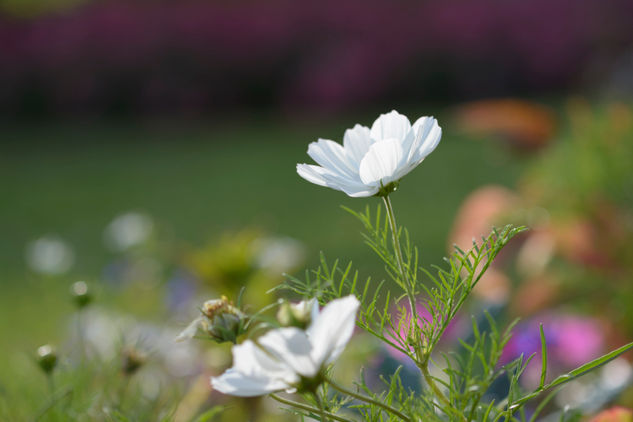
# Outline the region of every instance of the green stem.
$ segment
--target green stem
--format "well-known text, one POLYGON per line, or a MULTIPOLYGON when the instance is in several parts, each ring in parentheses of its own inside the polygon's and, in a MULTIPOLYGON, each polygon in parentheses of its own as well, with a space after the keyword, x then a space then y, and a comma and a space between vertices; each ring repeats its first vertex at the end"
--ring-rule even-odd
POLYGON ((76 325, 78 341, 79 345, 80 355, 80 361, 82 364, 85 363, 87 354, 86 349, 82 319, 83 314, 82 309, 79 309, 76 314, 77 314, 77 318, 76 325))
POLYGON ((67 389, 61 392, 57 396, 53 395, 49 401, 38 413, 34 418, 34 422, 38 421, 43 417, 61 400, 69 396, 72 398, 73 391, 71 389, 67 389))
POLYGON ((356 392, 347 389, 339 385, 329 378, 325 380, 335 389, 342 393, 357 399, 358 400, 375 405, 407 422, 411 422, 410 418, 402 413, 398 410, 382 402, 376 400, 372 398, 356 392))
POLYGON ((51 397, 53 397, 55 394, 55 384, 52 372, 50 372, 46 374, 48 385, 50 392, 51 397))
POLYGON ((394 252, 395 252, 399 270, 405 288, 405 292, 408 297, 411 315, 411 319, 410 323, 413 323, 413 330, 416 356, 419 361, 421 361, 419 339, 420 341, 418 322, 419 322, 415 300, 415 295, 413 283, 410 282, 408 271, 405 271, 404 261, 398 236, 398 230, 393 209, 389 196, 387 195, 382 197, 387 211, 392 236, 394 252))
POLYGON ((448 399, 439 388, 433 379, 428 369, 428 354, 431 348, 425 352, 423 358, 419 343, 420 339, 417 310, 415 304, 415 296, 413 283, 410 281, 408 272, 406 272, 400 244, 398 237, 398 230, 391 202, 388 196, 383 196, 383 200, 386 208, 392 233, 393 245, 402 279, 405 285, 406 291, 411 309, 412 321, 414 321, 414 341, 415 345, 416 364, 421 371, 427 384, 432 390, 442 404, 446 407, 447 411, 465 420, 465 417, 453 407, 448 399))
POLYGON ((313 395, 317 404, 317 405, 321 419, 322 422, 327 422, 324 406, 322 401, 319 396, 315 391, 313 395))
POLYGON ((127 394, 128 389, 130 382, 130 376, 128 375, 124 375, 124 380, 119 390, 119 396, 118 405, 119 409, 123 409, 124 404, 127 394))
POLYGON ((465 421, 466 417, 460 412, 454 408, 448 399, 444 394, 438 387, 428 369, 428 361, 424 364, 419 366, 422 372, 424 378, 427 384, 431 389, 434 393, 439 401, 445 406, 444 412, 448 413, 452 413, 456 416, 465 421))
MULTIPOLYGON (((283 398, 273 393, 269 396, 277 401, 281 403, 295 408, 314 413, 319 413, 319 409, 317 409, 309 405, 301 403, 291 400, 283 398)), ((341 422, 353 422, 352 420, 342 417, 326 411, 321 409, 321 414, 324 415, 333 420, 341 422)))

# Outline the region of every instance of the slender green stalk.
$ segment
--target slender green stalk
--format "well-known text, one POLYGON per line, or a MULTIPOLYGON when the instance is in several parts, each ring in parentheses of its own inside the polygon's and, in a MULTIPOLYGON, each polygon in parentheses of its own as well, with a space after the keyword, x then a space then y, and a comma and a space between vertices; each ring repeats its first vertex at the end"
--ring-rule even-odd
POLYGON ((417 309, 415 301, 415 295, 413 283, 410 282, 408 271, 405 271, 404 261, 398 236, 398 230, 392 205, 388 195, 382 197, 387 211, 390 227, 392 234, 393 246, 397 261, 399 270, 409 302, 411 317, 410 323, 413 323, 413 330, 416 356, 418 360, 421 360, 420 352, 420 346, 418 343, 420 339, 418 323, 418 318, 417 309))
POLYGON ((82 364, 86 361, 87 357, 86 344, 84 336, 84 329, 82 320, 83 316, 83 310, 79 309, 76 313, 76 326, 80 355, 80 361, 82 364))
MULTIPOLYGON (((319 413, 319 409, 317 409, 307 404, 300 403, 295 401, 283 398, 273 393, 269 396, 279 402, 286 405, 299 409, 317 414, 319 413)), ((341 422, 354 422, 351 420, 326 411, 322 409, 322 414, 333 420, 341 422)))
POLYGON ((68 389, 62 391, 57 395, 52 395, 50 399, 46 405, 41 409, 33 419, 34 422, 38 421, 45 416, 48 412, 52 410, 59 401, 67 397, 72 397, 74 390, 68 389))
POLYGON ((317 405, 321 419, 322 422, 327 422, 324 406, 322 401, 316 392, 313 395, 317 404, 317 405))
POLYGON ((53 397, 55 394, 55 384, 54 380, 53 375, 52 373, 48 373, 46 376, 49 390, 50 392, 51 397, 53 397))
POLYGON ((407 422, 411 422, 411 419, 398 410, 380 401, 376 400, 372 398, 356 392, 347 389, 339 385, 331 379, 326 379, 326 383, 327 382, 335 389, 342 393, 361 401, 375 405, 407 422))
POLYGON ((426 362, 422 365, 419 365, 423 375, 426 382, 440 402, 447 408, 444 411, 448 413, 452 413, 456 416, 463 420, 466 420, 466 417, 460 412, 454 408, 448 399, 444 394, 438 387, 428 369, 428 362, 426 362))
POLYGON ((447 411, 463 419, 466 419, 461 413, 455 410, 448 399, 439 388, 433 379, 428 369, 428 354, 431 349, 426 352, 424 357, 422 356, 419 342, 420 340, 420 331, 419 331, 417 310, 415 302, 415 298, 414 285, 410 280, 408 271, 405 271, 404 261, 398 236, 398 230, 392 205, 388 195, 383 197, 383 199, 387 212, 393 240, 393 245, 397 260, 400 273, 404 283, 411 310, 412 320, 414 323, 414 341, 415 345, 416 364, 421 371, 426 382, 443 405, 446 406, 447 411))

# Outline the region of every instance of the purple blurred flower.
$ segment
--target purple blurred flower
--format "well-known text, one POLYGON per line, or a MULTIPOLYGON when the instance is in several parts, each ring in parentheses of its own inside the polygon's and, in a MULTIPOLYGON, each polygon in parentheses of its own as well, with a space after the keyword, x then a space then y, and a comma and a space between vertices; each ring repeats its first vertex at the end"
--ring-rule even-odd
POLYGON ((556 372, 570 370, 590 360, 597 358, 602 351, 604 344, 603 330, 598 321, 589 317, 567 314, 544 314, 530 319, 517 325, 514 330, 512 338, 506 346, 500 360, 500 364, 506 364, 523 354, 525 360, 532 354, 537 354, 526 370, 527 382, 532 382, 540 376, 541 360, 540 352, 541 348, 539 328, 539 324, 542 323, 548 348, 548 367, 556 372))
POLYGON ((566 87, 595 60, 614 58, 633 41, 629 17, 633 11, 633 3, 627 0, 586 0, 535 0, 531 2, 484 0, 476 3, 466 0, 407 3, 372 0, 324 1, 306 4, 285 0, 264 2, 204 2, 195 0, 146 2, 138 0, 96 0, 69 11, 26 19, 0 15, 0 108, 17 114, 35 98, 50 111, 102 111, 123 106, 132 111, 171 111, 184 112, 239 105, 302 106, 329 110, 386 99, 400 98, 416 100, 434 90, 443 89, 459 95, 500 93, 511 88, 541 90, 566 87), (437 88, 438 79, 446 86, 437 88))
POLYGON ((166 295, 165 299, 167 306, 171 312, 179 313, 188 310, 191 304, 196 298, 198 281, 193 274, 183 269, 176 269, 166 285, 166 295))

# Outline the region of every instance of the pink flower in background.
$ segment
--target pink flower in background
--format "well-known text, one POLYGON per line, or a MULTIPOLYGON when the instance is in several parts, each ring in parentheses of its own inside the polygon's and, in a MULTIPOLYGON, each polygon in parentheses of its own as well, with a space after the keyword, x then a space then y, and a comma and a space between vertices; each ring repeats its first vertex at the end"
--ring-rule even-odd
MULTIPOLYGON (((447 328, 444 333, 443 340, 452 341, 461 333, 461 322, 459 317, 456 317, 449 323, 447 328)), ((395 336, 403 339, 407 337, 407 332, 410 328, 411 320, 411 315, 409 303, 407 301, 403 301, 401 308, 403 308, 406 314, 405 317, 405 322, 400 329, 398 333, 394 333, 395 336)), ((419 319, 431 324, 432 321, 432 317, 430 313, 422 303, 418 302, 416 305, 416 312, 419 319)), ((400 361, 406 362, 410 359, 403 353, 394 347, 387 346, 387 351, 390 356, 400 361)), ((399 309, 392 309, 392 319, 394 326, 397 326, 401 313, 399 309)), ((411 346, 409 349, 414 350, 411 346)))
POLYGON ((633 422, 633 410, 623 407, 619 406, 615 406, 601 412, 589 421, 592 422, 633 422))
POLYGON ((540 376, 541 364, 540 352, 541 348, 539 326, 542 322, 548 349, 548 367, 556 372, 571 370, 580 365, 597 357, 601 354, 604 344, 604 337, 603 330, 598 321, 589 317, 569 314, 544 314, 519 324, 515 328, 511 339, 506 346, 499 363, 505 365, 522 354, 526 360, 531 354, 537 353, 535 357, 528 366, 525 373, 526 382, 530 384, 537 381, 540 376))

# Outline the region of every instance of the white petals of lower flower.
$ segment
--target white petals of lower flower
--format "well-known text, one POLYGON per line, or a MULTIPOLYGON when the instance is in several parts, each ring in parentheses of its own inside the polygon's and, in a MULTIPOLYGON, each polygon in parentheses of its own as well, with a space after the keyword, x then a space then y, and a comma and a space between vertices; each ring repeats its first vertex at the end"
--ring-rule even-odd
POLYGON ((316 305, 312 322, 306 331, 293 327, 275 329, 258 338, 256 342, 249 340, 233 347, 233 367, 219 377, 212 377, 211 382, 214 389, 226 394, 238 396, 257 396, 283 390, 291 392, 295 390, 302 377, 309 378, 315 377, 324 367, 336 359, 342 352, 352 335, 359 303, 353 295, 343 298, 334 300, 329 303, 318 313, 316 305))
POLYGON ((421 163, 436 147, 441 139, 442 131, 433 117, 421 117, 412 125, 406 116, 395 111, 379 116, 370 129, 358 124, 345 132, 342 146, 336 142, 321 139, 309 145, 308 154, 319 165, 297 164, 297 171, 300 176, 312 183, 342 191, 352 197, 365 197, 375 195, 382 187, 399 180, 421 163))

